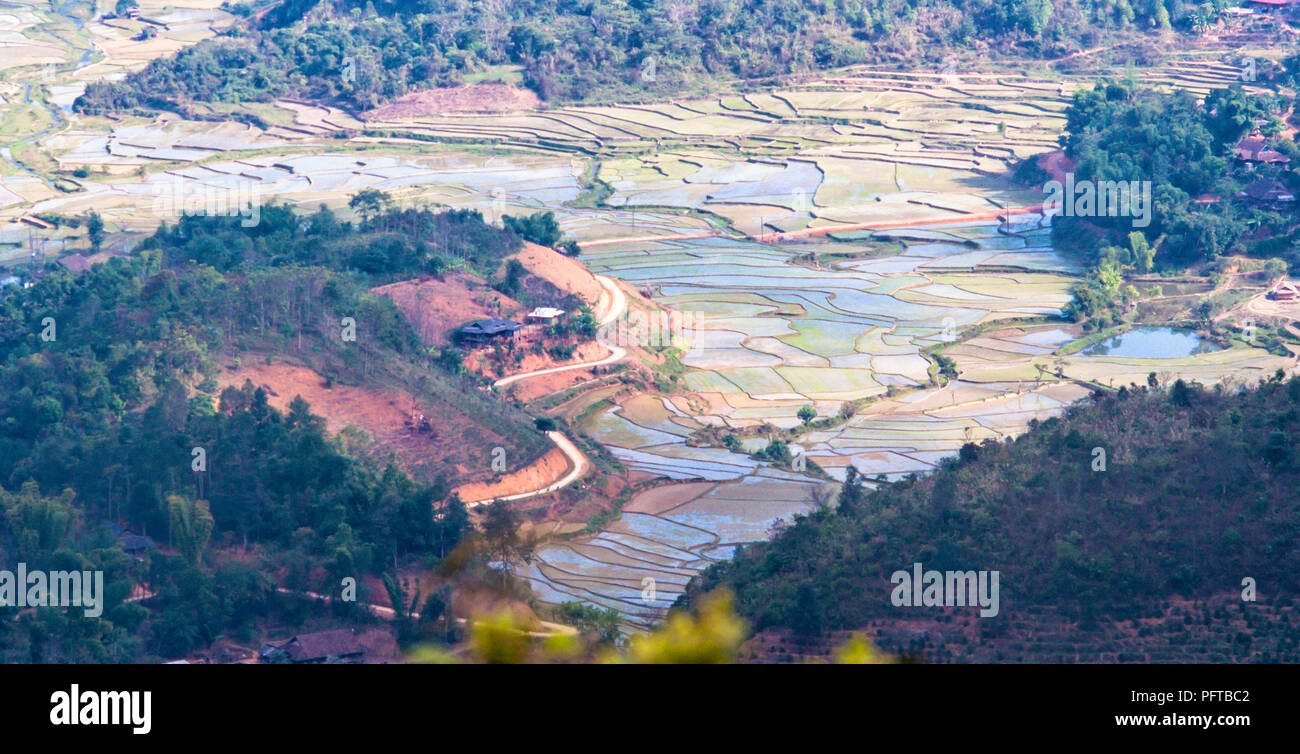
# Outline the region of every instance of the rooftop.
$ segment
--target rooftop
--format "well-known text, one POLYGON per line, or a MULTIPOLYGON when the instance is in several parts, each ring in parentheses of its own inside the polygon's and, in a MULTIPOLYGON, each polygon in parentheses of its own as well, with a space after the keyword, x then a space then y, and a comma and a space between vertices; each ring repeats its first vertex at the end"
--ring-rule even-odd
POLYGON ((494 335, 513 332, 521 328, 521 324, 508 320, 489 318, 475 321, 465 325, 460 330, 461 334, 474 335, 494 335))
POLYGON ((1240 196, 1258 201, 1279 202, 1288 202, 1295 201, 1294 193, 1278 180, 1266 180, 1262 179, 1251 184, 1237 194, 1240 196))
POLYGON ((58 260, 58 263, 70 271, 78 274, 89 270, 92 266, 91 262, 86 258, 79 254, 74 254, 63 257, 58 260))
POLYGON ((328 631, 297 635, 280 644, 278 648, 286 653, 293 662, 306 662, 321 661, 332 657, 336 658, 362 654, 366 650, 352 629, 340 629, 328 631))
POLYGON ((1263 137, 1252 136, 1242 139, 1234 148, 1234 152, 1238 159, 1254 162, 1275 163, 1290 163, 1290 158, 1274 149, 1263 137))

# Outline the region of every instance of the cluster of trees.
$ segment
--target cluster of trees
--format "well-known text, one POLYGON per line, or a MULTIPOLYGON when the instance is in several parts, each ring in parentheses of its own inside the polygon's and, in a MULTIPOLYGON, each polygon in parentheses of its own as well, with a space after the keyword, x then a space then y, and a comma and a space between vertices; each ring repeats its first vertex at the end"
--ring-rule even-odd
POLYGON ((341 577, 386 572, 405 560, 434 561, 450 554, 467 530, 469 516, 453 495, 444 475, 412 477, 356 435, 332 436, 300 397, 282 412, 270 406, 266 392, 250 383, 219 390, 220 362, 290 352, 354 381, 391 384, 401 375, 416 373, 415 394, 473 416, 519 459, 533 456, 547 444, 526 415, 474 389, 464 376, 441 373, 409 323, 387 298, 368 293, 374 283, 424 270, 433 258, 449 264, 494 266, 520 243, 512 233, 488 226, 474 213, 387 210, 356 226, 340 222, 326 209, 304 216, 285 206, 264 207, 259 225, 246 228, 235 218, 189 216, 160 229, 131 258, 116 257, 79 275, 53 271, 28 289, 10 288, 0 302, 0 528, 0 561, 56 570, 103 569, 110 593, 104 616, 87 618, 52 610, 16 619, 16 610, 0 609, 0 659, 119 661, 182 654, 226 634, 245 632, 278 601, 263 571, 283 570, 301 588, 337 587, 341 577), (176 554, 155 554, 140 565, 122 552, 106 521, 174 546, 176 554), (259 567, 204 557, 210 546, 261 554, 259 567), (157 594, 146 604, 124 602, 132 584, 146 581, 157 594), (344 316, 355 319, 360 335, 351 343, 339 335, 344 316), (364 254, 381 248, 383 263, 372 264, 364 254))
MULTIPOLYGON (((928 571, 1000 570, 1000 621, 1047 611, 1067 620, 1113 621, 1158 615, 1171 598, 1237 594, 1248 575, 1275 601, 1300 589, 1300 513, 1293 493, 1300 481, 1300 379, 1285 380, 1281 374, 1254 389, 1205 388, 1179 381, 1162 390, 1153 375, 1147 386, 1128 388, 1075 406, 1016 439, 970 444, 928 477, 911 477, 868 491, 854 474, 843 488, 837 508, 825 507, 801 518, 772 541, 745 547, 732 562, 713 566, 688 586, 686 604, 719 587, 732 589, 739 613, 758 629, 773 626, 809 631, 862 628, 871 621, 912 620, 917 615, 891 604, 891 574, 920 561, 928 571)), ((1289 653, 1300 652, 1300 636, 1291 635, 1289 653)))
POLYGON ((560 242, 562 235, 553 212, 548 211, 520 217, 504 215, 502 219, 505 228, 526 241, 548 247, 554 247, 560 242))
POLYGON ((995 44, 1036 55, 1052 55, 1093 45, 1110 29, 1190 27, 1201 4, 1182 0, 821 0, 710 0, 696 4, 659 0, 599 0, 582 4, 516 0, 491 5, 462 1, 291 0, 217 38, 182 50, 119 82, 92 83, 75 106, 81 112, 183 107, 194 101, 265 101, 284 96, 326 100, 362 111, 416 89, 461 84, 467 77, 507 66, 522 70, 526 84, 546 99, 581 100, 658 96, 705 88, 719 79, 768 77, 888 58, 941 60, 948 51, 995 44))
POLYGON ((342 221, 325 205, 307 216, 282 203, 262 206, 257 224, 245 228, 243 218, 198 214, 182 216, 176 224, 165 226, 144 246, 165 249, 171 261, 190 261, 224 272, 240 269, 251 271, 264 267, 315 266, 364 275, 365 282, 380 283, 421 274, 439 274, 454 267, 491 275, 506 257, 519 251, 522 243, 516 233, 487 224, 479 211, 423 208, 396 208, 383 192, 368 190, 355 195, 350 202, 363 219, 358 224, 342 221))
MULTIPOLYGON (((1112 80, 1076 94, 1067 114, 1067 132, 1063 139, 1067 155, 1078 162, 1073 172, 1074 185, 1096 188, 1095 198, 1085 211, 1059 213, 1053 222, 1053 242, 1059 248, 1079 256, 1093 271, 1077 289, 1068 312, 1078 319, 1111 316, 1110 307, 1123 299, 1122 281, 1126 272, 1146 273, 1156 269, 1180 269, 1225 255, 1278 251, 1260 240, 1288 233, 1294 214, 1237 196, 1248 183, 1272 179, 1300 188, 1295 172, 1281 166, 1244 167, 1233 159, 1232 148, 1259 125, 1279 152, 1300 158, 1295 142, 1276 134, 1283 127, 1276 114, 1283 106, 1275 96, 1247 94, 1239 87, 1212 90, 1201 103, 1187 92, 1159 92, 1112 80), (1139 201, 1114 212, 1107 202, 1106 186, 1123 186, 1139 201)), ((1047 177, 1027 168, 1020 174, 1038 181, 1047 177)))

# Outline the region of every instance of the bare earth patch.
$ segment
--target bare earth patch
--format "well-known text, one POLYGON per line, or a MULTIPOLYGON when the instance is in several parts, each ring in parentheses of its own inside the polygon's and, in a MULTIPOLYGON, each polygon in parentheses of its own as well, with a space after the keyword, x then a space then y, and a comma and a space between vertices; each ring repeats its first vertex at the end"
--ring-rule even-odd
MULTIPOLYGON (((386 456, 391 452, 398 463, 416 476, 432 479, 437 473, 446 473, 453 482, 490 478, 489 464, 491 449, 506 441, 473 421, 454 406, 445 404, 423 404, 406 392, 395 388, 373 389, 336 383, 326 388, 324 377, 310 368, 294 365, 256 363, 222 369, 218 381, 223 389, 228 386, 241 387, 246 379, 267 391, 269 405, 285 412, 295 397, 300 396, 310 404, 312 413, 325 418, 328 432, 335 433, 350 425, 365 431, 376 444, 375 450, 386 456), (427 431, 417 431, 407 424, 411 417, 420 413, 435 420, 427 431)), ((555 478, 563 476, 565 460, 559 450, 551 450, 559 456, 560 469, 555 478)))
POLYGON ((365 120, 398 120, 447 113, 470 113, 519 111, 536 109, 540 104, 540 100, 532 90, 501 84, 475 84, 466 86, 437 88, 411 93, 367 113, 365 120))
POLYGON ((537 244, 525 242, 523 250, 516 257, 530 273, 545 280, 566 293, 575 295, 592 305, 600 298, 601 286, 592 273, 579 261, 537 244))
POLYGON ((447 335, 450 331, 470 321, 491 317, 507 317, 522 309, 522 305, 507 296, 489 288, 474 277, 464 274, 450 274, 441 279, 430 277, 399 282, 375 288, 372 292, 389 297, 415 327, 424 342, 431 345, 445 345, 448 341, 447 335))
MULTIPOLYGON (((572 357, 567 359, 557 359, 545 352, 541 354, 527 353, 518 363, 510 362, 504 372, 499 372, 491 357, 493 351, 492 347, 479 348, 468 353, 464 360, 465 367, 470 371, 495 378, 503 377, 556 367, 596 361, 607 356, 610 350, 595 340, 577 344, 572 357)), ((535 342, 540 331, 539 326, 530 326, 516 343, 520 347, 535 342)), ((590 372, 574 370, 579 373, 590 377, 590 372)), ((539 379, 548 375, 540 375, 532 379, 539 379)))
POLYGON ((579 384, 594 379, 591 370, 576 369, 567 371, 538 375, 512 384, 507 387, 508 394, 518 401, 525 404, 545 396, 566 390, 579 384))
POLYGON ((335 433, 349 425, 354 425, 376 436, 387 435, 404 428, 404 422, 415 408, 414 397, 397 390, 377 391, 359 387, 336 384, 326 388, 324 378, 312 369, 286 364, 252 364, 222 371, 218 380, 222 387, 230 386, 241 387, 246 379, 267 391, 269 405, 285 412, 294 398, 300 396, 311 404, 312 412, 325 418, 330 433, 335 433))

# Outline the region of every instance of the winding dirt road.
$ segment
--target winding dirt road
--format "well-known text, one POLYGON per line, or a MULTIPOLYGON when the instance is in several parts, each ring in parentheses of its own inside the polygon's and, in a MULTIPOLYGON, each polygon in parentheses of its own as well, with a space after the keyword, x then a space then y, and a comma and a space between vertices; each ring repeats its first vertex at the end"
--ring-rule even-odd
POLYGON ((601 299, 608 302, 605 313, 599 317, 598 324, 602 326, 608 324, 616 319, 626 311, 627 305, 626 296, 612 279, 603 275, 594 275, 595 279, 601 284, 605 292, 601 299))
MULTIPOLYGON (((591 368, 615 363, 627 357, 627 349, 611 344, 605 344, 611 353, 607 356, 598 360, 541 369, 503 377, 493 383, 493 387, 505 387, 519 381, 536 376, 579 369, 591 368)), ((601 299, 597 302, 597 310, 604 312, 598 316, 598 326, 602 327, 614 321, 626 311, 627 305, 626 296, 610 278, 600 275, 594 275, 595 279, 602 285, 601 299)))
POLYGON ((493 383, 493 387, 504 387, 522 380, 541 375, 580 369, 591 368, 614 363, 622 360, 627 354, 626 350, 617 346, 607 345, 611 353, 607 356, 598 360, 542 369, 501 378, 493 383))
POLYGON ((566 435, 558 431, 550 431, 545 434, 564 454, 572 466, 569 472, 558 480, 548 485, 531 491, 487 499, 465 504, 468 509, 498 501, 511 501, 529 498, 558 490, 572 483, 581 477, 591 468, 591 464, 586 457, 566 435))
MULTIPOLYGON (((547 436, 564 454, 571 464, 570 471, 553 483, 531 491, 493 498, 468 504, 470 508, 497 501, 511 501, 530 498, 552 492, 567 486, 583 476, 591 467, 590 461, 565 434, 558 431, 548 431, 547 436)), ((598 326, 602 327, 613 322, 627 310, 627 297, 612 279, 601 275, 593 275, 603 288, 596 306, 598 313, 598 326)), ((627 357, 627 350, 616 345, 606 344, 610 351, 609 355, 599 360, 548 368, 505 377, 493 383, 494 387, 503 387, 535 376, 578 369, 586 369, 615 363, 627 357)))

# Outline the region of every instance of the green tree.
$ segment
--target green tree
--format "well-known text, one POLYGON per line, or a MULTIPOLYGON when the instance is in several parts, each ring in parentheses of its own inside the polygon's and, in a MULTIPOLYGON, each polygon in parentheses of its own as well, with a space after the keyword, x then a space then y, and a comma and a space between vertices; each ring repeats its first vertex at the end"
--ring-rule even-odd
POLYGON ((842 515, 851 515, 859 511, 868 491, 864 484, 862 477, 854 465, 849 464, 845 472, 845 481, 841 488, 837 498, 837 512, 842 515))
POLYGON ((86 218, 88 237, 90 243, 93 251, 98 252, 105 237, 104 224, 100 215, 96 212, 90 212, 86 218))
POLYGON ((18 544, 19 556, 27 560, 36 560, 39 556, 53 553, 64 545, 79 517, 79 513, 73 505, 75 491, 66 488, 58 497, 42 497, 37 483, 33 480, 25 481, 17 494, 11 493, 0 487, 0 506, 5 512, 18 544))
POLYGON ((1140 231, 1134 231, 1129 234, 1129 243, 1134 259, 1134 265, 1138 271, 1146 273, 1153 269, 1155 250, 1148 242, 1144 234, 1140 231))
POLYGON ((171 495, 166 498, 171 525, 172 538, 188 564, 196 568, 202 566, 202 557, 212 534, 215 523, 206 500, 195 500, 179 495, 171 495))
POLYGON ((483 540, 486 552, 491 559, 499 564, 504 579, 511 575, 515 566, 529 557, 530 553, 528 546, 519 535, 519 529, 521 522, 519 515, 506 501, 496 500, 486 506, 481 524, 483 540))
POLYGON ((364 221, 369 224, 391 207, 392 203, 391 196, 385 192, 375 189, 364 189, 351 197, 348 206, 362 216, 364 221))
POLYGON ((822 608, 812 585, 805 581, 800 583, 796 590, 795 601, 790 613, 789 619, 791 627, 796 633, 803 635, 819 635, 823 629, 823 619, 822 608))
POLYGON ((507 215, 503 215, 503 223, 506 229, 510 230, 524 240, 544 246, 552 247, 558 244, 561 238, 561 233, 553 212, 547 211, 524 217, 518 217, 507 215))

